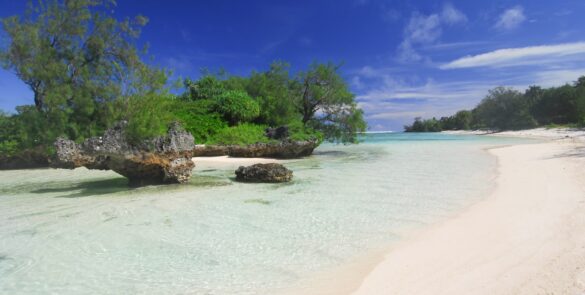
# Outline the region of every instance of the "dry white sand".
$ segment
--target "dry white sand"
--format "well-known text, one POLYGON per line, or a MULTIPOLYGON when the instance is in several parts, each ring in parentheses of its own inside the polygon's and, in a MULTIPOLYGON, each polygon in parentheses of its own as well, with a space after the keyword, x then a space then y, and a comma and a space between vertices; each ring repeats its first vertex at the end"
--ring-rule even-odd
MULTIPOLYGON (((496 187, 490 196, 454 218, 426 230, 391 249, 380 263, 368 274, 354 294, 585 294, 585 146, 570 139, 536 144, 514 146, 494 149, 489 151, 498 157, 499 174, 496 180, 496 187)), ((539 135, 552 131, 538 131, 539 135)), ((524 136, 530 136, 529 132, 524 132, 524 136)), ((551 132, 556 137, 558 132, 551 132)))
POLYGON ((585 142, 585 129, 563 128, 537 128, 525 130, 497 132, 476 130, 474 131, 461 130, 453 131, 443 131, 442 133, 450 134, 471 135, 484 135, 495 136, 518 137, 558 140, 559 139, 569 139, 576 141, 585 142))
POLYGON ((194 170, 217 169, 236 169, 240 166, 246 166, 255 164, 260 163, 284 163, 288 160, 281 160, 269 158, 238 158, 226 156, 217 156, 215 157, 193 157, 192 159, 196 165, 194 170))

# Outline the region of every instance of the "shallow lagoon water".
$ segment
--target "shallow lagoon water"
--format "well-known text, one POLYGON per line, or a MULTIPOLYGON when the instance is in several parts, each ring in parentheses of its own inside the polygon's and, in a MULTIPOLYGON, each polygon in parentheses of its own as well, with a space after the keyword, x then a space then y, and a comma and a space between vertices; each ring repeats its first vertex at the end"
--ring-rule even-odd
POLYGON ((368 251, 391 245, 409 232, 443 220, 484 197, 492 186, 497 161, 483 149, 494 146, 530 142, 520 139, 434 134, 396 134, 367 134, 362 144, 348 146, 324 144, 310 157, 285 163, 294 171, 294 182, 286 184, 244 184, 233 181, 233 167, 215 168, 198 166, 189 185, 155 186, 133 189, 127 188, 125 179, 112 172, 90 171, 83 168, 71 171, 47 169, 0 171, 0 293, 4 294, 126 294, 137 293, 160 294, 260 294, 293 288, 314 275, 336 269, 368 251))

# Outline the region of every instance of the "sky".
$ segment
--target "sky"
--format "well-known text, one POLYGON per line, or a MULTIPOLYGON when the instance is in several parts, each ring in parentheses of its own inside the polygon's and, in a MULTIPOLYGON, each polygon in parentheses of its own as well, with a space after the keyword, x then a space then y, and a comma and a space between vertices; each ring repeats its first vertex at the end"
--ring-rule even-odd
MULTIPOLYGON (((555 86, 573 82, 585 72, 585 0, 477 1, 352 0, 294 1, 258 0, 240 1, 216 0, 212 1, 174 0, 119 0, 112 12, 119 18, 143 15, 150 19, 140 38, 141 44, 147 42, 153 59, 148 62, 173 70, 172 79, 200 77, 202 69, 217 70, 222 68, 235 75, 248 75, 252 70, 261 71, 267 69, 270 63, 277 60, 290 62, 292 73, 304 69, 313 61, 341 63, 340 72, 349 85, 365 115, 371 131, 400 130, 415 117, 439 117, 449 115, 460 109, 471 109, 486 95, 488 90, 497 86, 512 87, 522 91, 530 85, 555 86)), ((0 109, 13 113, 15 106, 33 103, 31 91, 10 71, 0 70, 0 109)), ((0 18, 23 13, 26 1, 0 0, 0 18)), ((5 46, 9 41, 4 32, 0 31, 0 46, 5 46)))

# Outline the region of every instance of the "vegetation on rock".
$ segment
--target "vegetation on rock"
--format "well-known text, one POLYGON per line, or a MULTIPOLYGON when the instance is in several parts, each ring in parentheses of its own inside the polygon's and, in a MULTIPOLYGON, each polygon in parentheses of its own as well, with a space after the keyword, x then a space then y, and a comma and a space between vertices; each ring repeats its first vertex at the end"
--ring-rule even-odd
POLYGON ((42 0, 30 5, 26 15, 2 18, 2 25, 10 41, 5 48, 0 48, 0 63, 4 68, 13 72, 30 88, 34 95, 34 105, 18 106, 14 114, 0 113, 0 154, 12 156, 27 150, 41 150, 48 155, 54 153, 52 146, 56 138, 65 137, 77 142, 100 135, 117 121, 128 121, 126 133, 130 141, 138 142, 164 134, 171 122, 178 121, 193 135, 197 143, 248 144, 271 141, 263 135, 266 127, 290 126, 290 139, 356 143, 356 134, 366 129, 362 111, 357 106, 353 95, 338 71, 339 66, 329 63, 314 63, 305 71, 291 75, 288 63, 276 61, 264 72, 253 72, 248 76, 235 76, 225 73, 215 74, 205 73, 198 79, 184 79, 184 93, 170 94, 167 71, 152 66, 142 60, 148 52, 139 49, 138 39, 142 28, 149 20, 142 16, 120 21, 113 17, 109 8, 116 4, 113 0, 42 0))

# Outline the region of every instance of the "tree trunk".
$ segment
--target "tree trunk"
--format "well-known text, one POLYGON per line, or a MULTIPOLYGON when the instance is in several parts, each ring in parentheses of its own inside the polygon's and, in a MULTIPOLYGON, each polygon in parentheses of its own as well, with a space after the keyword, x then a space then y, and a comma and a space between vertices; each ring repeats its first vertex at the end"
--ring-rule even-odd
POLYGON ((44 105, 43 98, 39 91, 34 91, 34 100, 35 106, 38 111, 43 111, 44 105))

